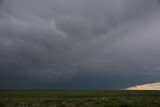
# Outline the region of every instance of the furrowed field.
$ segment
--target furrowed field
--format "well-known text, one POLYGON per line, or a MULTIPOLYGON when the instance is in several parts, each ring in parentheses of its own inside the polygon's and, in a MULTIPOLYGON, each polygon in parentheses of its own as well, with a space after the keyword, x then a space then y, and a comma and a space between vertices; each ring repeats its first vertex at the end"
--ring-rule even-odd
POLYGON ((70 91, 64 90, 66 91, 40 90, 17 90, 13 91, 1 90, 0 93, 0 107, 160 107, 160 91, 70 91))

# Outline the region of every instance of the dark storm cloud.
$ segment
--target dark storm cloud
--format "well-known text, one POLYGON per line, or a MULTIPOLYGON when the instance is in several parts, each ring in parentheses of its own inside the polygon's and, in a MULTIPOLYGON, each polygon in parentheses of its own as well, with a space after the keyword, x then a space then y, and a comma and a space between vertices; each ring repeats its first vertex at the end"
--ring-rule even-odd
POLYGON ((160 6, 158 0, 99 0, 31 0, 5 0, 1 6, 0 11, 0 72, 1 88, 55 88, 62 88, 101 89, 101 88, 105 89, 122 88, 138 84, 153 82, 159 81, 159 74, 160 66, 159 57, 160 51, 158 47, 160 38, 159 36, 160 16, 159 8, 160 6))
POLYGON ((0 5, 3 1, 4 0, 0 0, 0 5))

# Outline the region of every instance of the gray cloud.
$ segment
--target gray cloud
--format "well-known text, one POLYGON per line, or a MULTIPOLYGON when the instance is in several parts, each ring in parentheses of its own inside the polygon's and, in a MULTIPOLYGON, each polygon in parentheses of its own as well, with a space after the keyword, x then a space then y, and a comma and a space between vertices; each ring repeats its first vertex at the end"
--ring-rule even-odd
POLYGON ((115 88, 123 88, 137 84, 155 82, 159 81, 159 72, 160 68, 159 61, 159 39, 160 14, 159 10, 160 5, 158 0, 135 0, 131 1, 127 0, 69 0, 24 0, 4 0, 0 10, 0 60, 1 88, 44 88, 79 88, 83 89, 100 88, 108 89, 115 88), (13 83, 13 78, 15 82, 13 83))

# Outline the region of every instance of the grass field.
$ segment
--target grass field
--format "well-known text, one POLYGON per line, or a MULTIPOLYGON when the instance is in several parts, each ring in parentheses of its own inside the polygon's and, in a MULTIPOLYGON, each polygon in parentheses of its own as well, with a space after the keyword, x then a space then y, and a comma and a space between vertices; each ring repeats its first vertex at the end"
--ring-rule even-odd
POLYGON ((0 93, 0 107, 160 107, 160 91, 125 91, 127 90, 119 91, 117 90, 113 91, 109 91, 97 90, 99 91, 94 90, 90 91, 84 90, 79 91, 69 90, 71 91, 63 90, 59 91, 53 90, 11 90, 13 91, 5 90, 1 90, 0 93))

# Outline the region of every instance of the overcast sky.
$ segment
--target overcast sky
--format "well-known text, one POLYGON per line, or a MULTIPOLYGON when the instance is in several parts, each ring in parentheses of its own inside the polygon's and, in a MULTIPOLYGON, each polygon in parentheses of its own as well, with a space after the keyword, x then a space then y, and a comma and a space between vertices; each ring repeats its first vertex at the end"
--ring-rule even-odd
POLYGON ((160 4, 158 0, 0 0, 0 89, 32 88, 70 89, 120 89, 148 83, 159 82, 160 80, 160 4))

